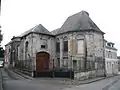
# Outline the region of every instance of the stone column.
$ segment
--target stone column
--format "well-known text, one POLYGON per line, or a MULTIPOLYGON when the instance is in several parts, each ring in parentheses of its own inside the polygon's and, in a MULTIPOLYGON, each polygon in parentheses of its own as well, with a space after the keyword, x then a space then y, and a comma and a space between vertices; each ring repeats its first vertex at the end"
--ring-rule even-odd
POLYGON ((61 37, 60 42, 60 67, 64 66, 63 65, 63 39, 61 37))

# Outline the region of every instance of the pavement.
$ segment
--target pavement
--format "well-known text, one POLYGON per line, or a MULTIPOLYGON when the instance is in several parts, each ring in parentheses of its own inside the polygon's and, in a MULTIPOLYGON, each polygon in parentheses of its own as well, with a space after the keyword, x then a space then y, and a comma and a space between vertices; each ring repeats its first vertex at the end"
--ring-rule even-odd
POLYGON ((33 80, 26 78, 22 77, 18 74, 17 74, 10 70, 4 70, 3 68, 2 73, 4 73, 4 78, 3 76, 4 82, 4 90, 60 90, 66 88, 70 87, 69 86, 64 84, 56 83, 58 81, 53 81, 49 80, 49 82, 46 80, 41 80, 31 79, 33 80))
POLYGON ((49 90, 47 89, 52 90, 120 90, 120 76, 108 77, 110 78, 101 77, 87 80, 81 81, 72 80, 67 78, 33 78, 16 71, 18 73, 14 73, 16 72, 12 70, 8 70, 4 71, 3 69, 4 77, 4 88, 5 86, 4 90, 34 90, 32 89, 37 90, 49 90))
POLYGON ((117 80, 116 82, 112 84, 109 88, 103 89, 106 90, 120 90, 120 80, 117 80))
MULTIPOLYGON (((120 76, 115 76, 115 77, 108 78, 98 81, 97 82, 89 83, 89 84, 82 84, 83 85, 73 86, 71 88, 66 88, 61 90, 120 90, 120 89, 117 88, 116 86, 118 85, 115 86, 116 83, 118 80, 120 80, 120 76), (114 88, 111 88, 111 87, 114 87, 114 88), (115 88, 116 87, 116 88, 115 88)), ((120 83, 117 83, 120 86, 120 83)))
POLYGON ((2 71, 0 69, 0 90, 3 90, 3 80, 2 75, 2 71))

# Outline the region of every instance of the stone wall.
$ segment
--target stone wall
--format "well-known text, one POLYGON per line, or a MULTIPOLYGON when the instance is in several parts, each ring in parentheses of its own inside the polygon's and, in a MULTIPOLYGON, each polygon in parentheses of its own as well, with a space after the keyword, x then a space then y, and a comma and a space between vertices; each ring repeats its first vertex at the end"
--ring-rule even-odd
POLYGON ((54 49, 55 46, 54 37, 45 35, 35 34, 29 34, 28 36, 24 37, 23 38, 21 41, 20 47, 21 51, 20 54, 21 52, 20 56, 21 58, 19 59, 24 60, 25 60, 25 43, 28 42, 28 46, 27 59, 32 59, 34 61, 33 65, 34 63, 33 67, 34 65, 34 69, 35 71, 36 61, 36 54, 39 52, 44 52, 42 51, 49 53, 50 55, 50 66, 49 64, 50 67, 48 68, 52 68, 53 64, 53 60, 55 57, 55 47, 54 49), (45 48, 41 48, 41 45, 46 45, 46 47, 45 48))
POLYGON ((4 64, 5 62, 5 67, 9 67, 10 61, 10 54, 11 56, 10 50, 11 52, 11 46, 9 44, 5 46, 5 54, 4 59, 5 57, 5 61, 4 64))
MULTIPOLYGON (((84 61, 86 60, 89 61, 94 61, 92 62, 99 61, 97 62, 96 63, 96 68, 99 69, 103 69, 104 67, 103 68, 104 62, 104 45, 103 41, 104 39, 103 34, 102 34, 95 32, 91 31, 87 32, 88 31, 84 32, 71 32, 63 34, 56 36, 56 39, 57 37, 60 41, 60 43, 62 42, 63 44, 64 38, 67 38, 68 42, 68 68, 73 68, 73 64, 72 60, 78 60, 76 61, 83 60, 83 64, 81 65, 85 65, 84 61), (84 47, 83 45, 84 52, 81 54, 77 53, 77 40, 80 40, 78 39, 83 39, 84 41, 84 47)), ((61 53, 60 51, 60 57, 56 57, 59 58, 60 58, 61 64, 62 67, 62 61, 64 60, 63 57, 64 57, 63 54, 65 52, 62 52, 63 48, 62 44, 60 44, 60 48, 61 50, 60 49, 61 53)), ((88 68, 93 66, 90 66, 89 62, 87 66, 86 67, 88 68)), ((78 62, 77 63, 78 69, 79 67, 80 66, 78 62)), ((94 67, 95 69, 95 64, 94 67)))
POLYGON ((34 69, 35 71, 36 61, 36 55, 37 53, 42 51, 47 52, 50 54, 50 59, 49 68, 53 68, 53 61, 54 59, 54 64, 56 68, 57 66, 57 60, 60 59, 60 67, 64 67, 65 62, 67 64, 67 68, 73 68, 73 60, 76 60, 77 62, 76 67, 77 65, 77 72, 81 72, 81 70, 88 71, 97 69, 97 72, 100 74, 95 76, 103 76, 104 74, 104 45, 103 41, 104 39, 103 34, 91 31, 85 31, 83 32, 71 32, 62 34, 55 37, 55 38, 51 36, 38 34, 30 34, 25 37, 21 40, 20 49, 21 52, 20 53, 21 60, 25 60, 25 43, 28 42, 28 46, 27 59, 31 59, 30 58, 34 61, 34 69), (77 47, 77 40, 82 40, 84 41, 83 46, 83 53, 78 53, 77 47), (63 50, 63 41, 66 40, 68 41, 68 52, 65 53, 63 50), (60 44, 60 52, 58 55, 56 52, 56 41, 59 40, 60 44), (41 48, 41 45, 46 45, 46 48, 41 48), (95 62, 93 63, 88 63, 90 62, 95 62), (103 71, 98 71, 101 70, 103 71))
POLYGON ((84 80, 93 78, 103 76, 102 72, 103 74, 104 72, 104 70, 100 69, 102 70, 95 70, 84 72, 75 73, 74 78, 74 79, 79 80, 84 80))
POLYGON ((107 76, 111 76, 115 74, 118 74, 118 59, 114 59, 106 58, 105 61, 106 59, 105 63, 106 69, 106 74, 107 76))

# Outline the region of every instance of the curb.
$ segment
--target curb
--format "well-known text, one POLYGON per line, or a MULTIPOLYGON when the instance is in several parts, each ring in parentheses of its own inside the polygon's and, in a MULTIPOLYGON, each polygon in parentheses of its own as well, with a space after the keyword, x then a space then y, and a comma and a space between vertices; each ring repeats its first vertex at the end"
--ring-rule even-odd
POLYGON ((71 80, 67 81, 63 81, 60 83, 71 85, 78 85, 87 84, 99 81, 105 79, 105 77, 97 79, 96 80, 86 81, 87 82, 83 81, 84 82, 76 80, 75 80, 72 82, 71 80), (74 81, 75 81, 75 82, 74 83, 74 81))
POLYGON ((75 80, 77 81, 74 80, 73 82, 72 80, 64 81, 60 82, 63 84, 72 85, 77 85, 88 84, 102 80, 109 78, 111 78, 119 75, 114 75, 116 76, 103 77, 95 80, 87 81, 85 82, 84 80, 83 82, 81 81, 75 80), (75 81, 75 82, 74 83, 74 81, 75 81))
POLYGON ((2 83, 0 83, 0 90, 3 90, 3 81, 1 80, 2 83))

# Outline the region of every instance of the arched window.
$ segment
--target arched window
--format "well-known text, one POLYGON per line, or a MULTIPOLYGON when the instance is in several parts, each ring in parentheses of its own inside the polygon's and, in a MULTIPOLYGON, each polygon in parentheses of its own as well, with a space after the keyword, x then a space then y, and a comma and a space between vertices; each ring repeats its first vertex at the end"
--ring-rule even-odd
POLYGON ((63 39, 63 48, 64 52, 68 52, 68 39, 66 35, 63 39))
POLYGON ((27 60, 27 56, 28 50, 28 41, 26 41, 25 46, 25 60, 27 60))
POLYGON ((60 42, 59 38, 57 38, 56 43, 56 52, 60 52, 60 42))
POLYGON ((84 36, 81 34, 80 34, 76 36, 77 42, 77 53, 80 54, 84 54, 84 50, 85 52, 84 48, 85 44, 84 46, 84 36))

